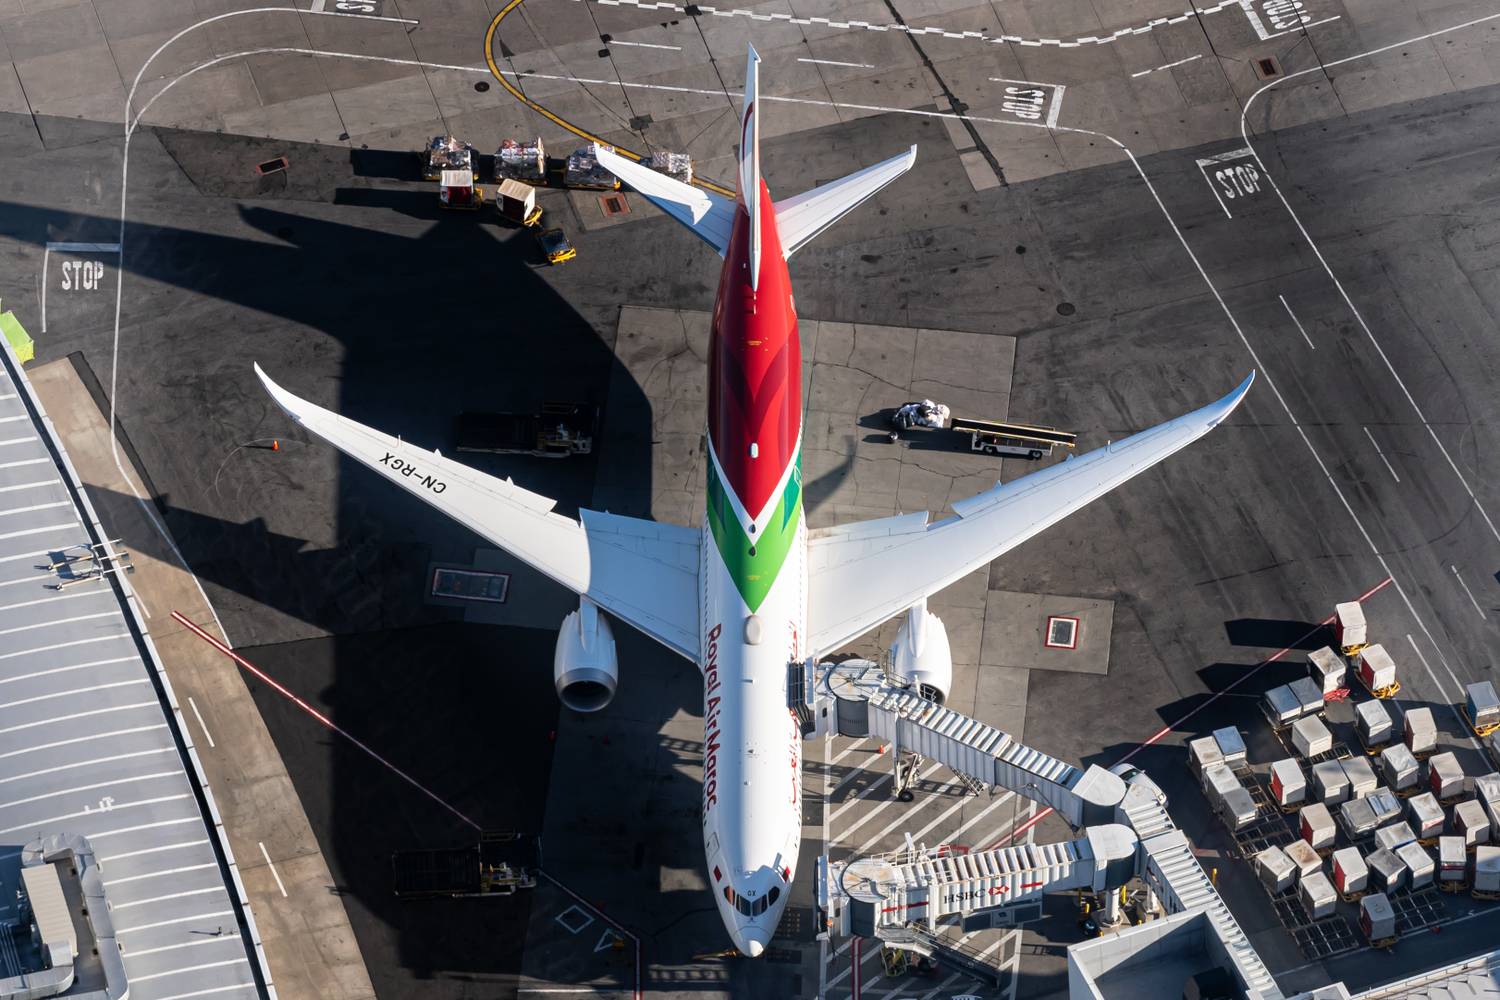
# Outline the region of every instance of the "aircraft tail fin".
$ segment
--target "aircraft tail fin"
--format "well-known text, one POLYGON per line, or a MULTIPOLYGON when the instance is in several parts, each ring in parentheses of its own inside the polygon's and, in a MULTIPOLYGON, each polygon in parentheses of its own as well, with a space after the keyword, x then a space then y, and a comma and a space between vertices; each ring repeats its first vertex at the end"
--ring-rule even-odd
POLYGON ((749 242, 751 281, 751 289, 757 289, 761 255, 760 181, 758 107, 758 72, 760 58, 752 43, 748 48, 746 75, 744 90, 739 158, 739 199, 749 218, 749 242))

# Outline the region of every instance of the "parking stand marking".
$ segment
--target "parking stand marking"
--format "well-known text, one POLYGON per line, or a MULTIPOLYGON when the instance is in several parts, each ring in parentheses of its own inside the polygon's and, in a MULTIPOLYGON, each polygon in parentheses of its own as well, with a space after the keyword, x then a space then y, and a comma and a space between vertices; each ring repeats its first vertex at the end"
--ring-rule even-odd
POLYGON ((1262 189, 1260 171, 1252 164, 1239 164, 1225 166, 1235 160, 1251 157, 1253 152, 1248 146, 1195 161, 1226 217, 1234 218, 1224 199, 1234 200, 1247 198, 1259 193, 1262 189))

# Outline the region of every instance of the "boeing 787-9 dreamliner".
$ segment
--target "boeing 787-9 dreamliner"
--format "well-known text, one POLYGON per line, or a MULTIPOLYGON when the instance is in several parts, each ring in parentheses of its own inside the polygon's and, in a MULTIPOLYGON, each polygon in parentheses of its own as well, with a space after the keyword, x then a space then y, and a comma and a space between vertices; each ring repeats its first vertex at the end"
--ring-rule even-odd
POLYGON ((802 513, 802 359, 787 258, 912 167, 917 148, 793 198, 774 202, 759 172, 758 53, 748 51, 735 200, 725 199, 640 165, 602 146, 594 149, 601 164, 709 244, 723 257, 710 343, 706 508, 701 530, 582 509, 577 521, 552 512, 554 501, 323 409, 284 390, 255 368, 274 400, 299 424, 580 596, 580 607, 564 619, 555 652, 555 684, 562 703, 578 712, 600 711, 613 697, 619 675, 608 611, 699 666, 704 684, 703 838, 710 891, 736 948, 752 959, 766 950, 788 901, 800 849, 802 729, 789 701, 789 665, 814 662, 888 620, 905 615, 891 658, 896 675, 936 701, 946 697, 952 673, 946 630, 925 604, 932 595, 1207 433, 1233 411, 1248 391, 1254 372, 1227 396, 1187 415, 957 502, 951 516, 931 524, 925 512, 810 530, 802 513))

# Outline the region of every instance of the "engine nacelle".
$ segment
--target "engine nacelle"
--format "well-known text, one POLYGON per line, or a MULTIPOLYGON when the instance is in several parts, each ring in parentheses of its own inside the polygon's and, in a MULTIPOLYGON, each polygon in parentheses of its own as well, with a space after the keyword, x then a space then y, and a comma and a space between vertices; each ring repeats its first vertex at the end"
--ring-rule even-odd
POLYGON ((555 649, 554 668, 555 689, 564 706, 579 712, 599 711, 610 703, 616 691, 618 678, 616 646, 609 622, 592 601, 583 599, 578 610, 568 614, 560 629, 555 649))
POLYGON ((952 664, 950 643, 942 620, 928 611, 924 600, 909 610, 890 651, 891 670, 899 679, 914 686, 920 695, 941 704, 946 700, 952 684, 952 664))

